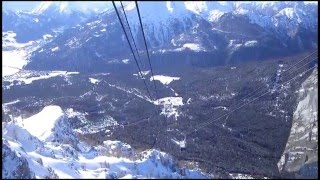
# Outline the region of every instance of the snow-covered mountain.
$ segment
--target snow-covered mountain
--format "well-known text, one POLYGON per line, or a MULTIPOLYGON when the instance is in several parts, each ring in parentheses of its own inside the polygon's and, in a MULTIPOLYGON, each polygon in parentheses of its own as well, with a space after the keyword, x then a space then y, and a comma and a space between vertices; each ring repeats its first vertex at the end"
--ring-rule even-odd
POLYGON ((32 10, 28 11, 14 11, 7 9, 2 9, 3 21, 2 26, 3 32, 12 31, 16 33, 18 42, 27 42, 31 40, 36 40, 40 38, 45 34, 51 34, 55 32, 60 31, 64 29, 85 21, 103 11, 107 6, 103 6, 103 4, 94 8, 89 8, 84 4, 80 2, 74 3, 62 2, 56 1, 49 1, 47 2, 42 2, 36 7, 32 10))
MULTIPOLYGON (((146 34, 147 42, 152 50, 156 65, 165 61, 174 63, 177 58, 188 60, 181 63, 194 64, 205 64, 209 65, 231 63, 282 56, 318 47, 317 36, 317 4, 308 4, 296 2, 267 2, 259 3, 221 2, 140 2, 140 8, 143 24, 146 34), (200 63, 197 57, 200 53, 203 57, 200 63), (221 59, 215 62, 211 59, 221 59), (154 14, 154 8, 158 10, 154 14)), ((68 30, 49 44, 43 47, 43 50, 34 52, 29 68, 42 68, 46 67, 51 69, 60 68, 67 69, 74 68, 78 70, 99 65, 99 67, 106 66, 105 62, 113 59, 130 58, 129 62, 133 62, 131 58, 130 51, 114 10, 111 9, 102 13, 86 22, 79 24, 68 30), (52 53, 51 49, 58 47, 67 51, 52 53), (46 62, 41 61, 46 57, 46 62), (78 56, 80 50, 82 55, 78 56)), ((135 3, 129 3, 125 8, 132 31, 140 51, 144 52, 143 40, 136 10, 135 3)))
POLYGON ((91 8, 85 4, 79 2, 75 3, 61 2, 52 2, 43 2, 32 10, 28 11, 15 11, 7 9, 2 10, 3 19, 2 28, 2 40, 3 76, 9 75, 19 71, 25 65, 29 62, 29 56, 31 52, 53 39, 59 34, 69 27, 87 20, 89 18, 94 16, 104 10, 105 6, 95 6, 95 8, 91 8))
POLYGON ((44 1, 46 2, 41 2, 38 6, 33 9, 32 9, 31 13, 36 14, 46 14, 49 12, 53 13, 54 12, 58 12, 61 14, 69 15, 74 11, 79 11, 86 14, 97 14, 110 8, 111 6, 111 2, 79 2, 57 1, 44 1))
POLYGON ((130 145, 117 141, 105 140, 103 143, 93 147, 86 144, 77 137, 77 132, 72 130, 69 123, 68 116, 59 106, 47 106, 39 113, 25 119, 18 118, 13 121, 3 124, 3 133, 2 144, 3 148, 2 155, 3 161, 2 174, 2 178, 158 178, 162 177, 173 178, 209 178, 205 175, 197 170, 190 170, 179 166, 173 157, 163 152, 153 149, 148 150, 138 153, 133 150, 130 145))

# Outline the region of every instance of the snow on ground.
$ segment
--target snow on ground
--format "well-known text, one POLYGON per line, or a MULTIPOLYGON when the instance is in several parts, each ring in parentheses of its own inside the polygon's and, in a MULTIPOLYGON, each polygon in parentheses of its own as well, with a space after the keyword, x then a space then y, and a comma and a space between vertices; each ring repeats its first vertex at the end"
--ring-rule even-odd
POLYGON ((188 49, 196 52, 205 51, 206 51, 200 44, 188 43, 187 43, 182 46, 182 47, 174 49, 173 51, 182 51, 188 49))
POLYGON ((109 83, 107 84, 111 87, 113 87, 122 91, 126 92, 130 94, 132 94, 136 96, 149 102, 154 103, 150 98, 139 91, 138 89, 134 88, 126 89, 128 88, 121 87, 113 84, 109 84, 109 83))
POLYGON ((178 145, 180 147, 186 147, 186 141, 185 140, 181 140, 181 141, 175 139, 171 139, 171 141, 178 145))
POLYGON ((10 102, 2 104, 5 106, 14 104, 21 101, 18 99, 17 100, 10 102))
POLYGON ((93 84, 98 84, 101 80, 96 79, 92 78, 89 78, 89 81, 93 84))
POLYGON ((95 125, 87 124, 84 126, 80 128, 74 130, 80 134, 92 134, 108 130, 108 128, 119 125, 118 123, 112 116, 108 115, 100 122, 102 123, 96 123, 95 125))
POLYGON ((152 81, 154 77, 154 80, 158 80, 159 81, 163 84, 165 85, 169 85, 172 81, 177 80, 181 79, 179 78, 181 77, 173 77, 161 75, 154 75, 156 76, 151 76, 150 79, 150 81, 152 81))
POLYGON ((20 71, 21 70, 17 68, 7 67, 2 67, 2 77, 8 76, 16 73, 20 71))
POLYGON ((27 52, 23 50, 14 50, 10 51, 3 51, 2 56, 2 62, 3 62, 2 66, 18 68, 20 69, 25 65, 27 64, 26 58, 27 56, 27 52))
POLYGON ((49 34, 45 34, 44 36, 43 34, 43 39, 46 40, 53 38, 53 36, 49 34))
POLYGON ((188 98, 187 103, 188 104, 190 104, 192 100, 190 99, 192 98, 188 98))
POLYGON ((174 96, 178 96, 179 94, 175 92, 175 90, 174 89, 170 87, 171 91, 176 95, 174 96))
POLYGON ((216 106, 218 107, 214 107, 214 109, 219 109, 228 110, 228 108, 224 106, 216 106))
POLYGON ((40 41, 30 41, 26 43, 17 43, 15 38, 17 34, 11 31, 7 31, 9 32, 3 32, 2 35, 2 77, 8 76, 14 74, 18 72, 28 63, 28 59, 31 52, 38 48, 41 43, 40 41))
POLYGON ((180 114, 178 111, 178 107, 184 105, 183 102, 183 98, 181 97, 164 97, 166 98, 162 98, 155 101, 154 102, 155 105, 159 105, 163 106, 162 111, 160 114, 167 116, 165 117, 170 117, 172 116, 177 120, 180 114))
MULTIPOLYGON (((141 71, 141 74, 144 76, 148 75, 150 72, 151 71, 141 71)), ((133 74, 134 76, 138 76, 138 74, 133 74)))
POLYGON ((121 61, 125 64, 129 64, 129 59, 124 59, 121 61))
MULTIPOLYGON (((6 151, 3 164, 3 172, 7 178, 15 178, 14 173, 8 172, 14 167, 20 167, 21 163, 24 162, 22 168, 30 167, 31 173, 35 173, 35 178, 43 178, 47 177, 56 178, 154 178, 209 178, 199 171, 180 168, 173 157, 163 152, 153 149, 146 150, 140 153, 135 152, 130 145, 117 141, 107 140, 96 146, 90 146, 74 138, 76 133, 72 130, 71 126, 66 125, 68 121, 67 117, 59 106, 50 105, 46 107, 39 113, 26 119, 23 119, 18 123, 9 122, 3 126, 3 134, 2 142, 6 147, 6 151), (9 152, 17 153, 18 157, 11 156, 9 152), (49 136, 62 137, 61 139, 53 138, 48 138, 49 136), (66 136, 62 136, 63 132, 66 136)), ((69 113, 74 114, 69 108, 69 113)))
MULTIPOLYGON (((229 176, 233 179, 257 179, 251 175, 247 174, 233 173, 229 173, 229 176)), ((267 177, 263 177, 263 179, 269 179, 267 177)))
POLYGON ((23 82, 26 84, 30 84, 34 81, 40 80, 42 79, 46 79, 57 76, 62 76, 66 77, 73 74, 79 74, 79 72, 75 72, 59 71, 49 71, 44 74, 46 75, 39 75, 40 72, 36 73, 32 73, 28 71, 23 71, 23 73, 19 73, 11 75, 12 76, 8 76, 4 78, 3 77, 3 81, 13 82, 14 81, 23 82))
POLYGON ((24 50, 20 49, 16 49, 18 50, 2 51, 2 77, 17 73, 18 72, 19 72, 21 68, 27 64, 27 58, 28 52, 24 50))
POLYGON ((255 40, 250 40, 252 41, 246 41, 244 45, 247 47, 252 47, 257 45, 259 43, 255 40))
POLYGON ((187 43, 183 45, 184 48, 188 48, 192 50, 197 52, 201 51, 205 51, 203 47, 202 48, 200 44, 188 43, 187 43))
POLYGON ((49 138, 52 134, 51 130, 55 127, 56 122, 62 118, 64 114, 62 110, 59 106, 46 106, 42 111, 35 115, 31 117, 24 120, 23 123, 24 128, 32 135, 40 139, 40 140, 44 141, 49 138))
POLYGON ((56 48, 52 48, 51 51, 54 52, 59 50, 59 47, 54 47, 56 48))

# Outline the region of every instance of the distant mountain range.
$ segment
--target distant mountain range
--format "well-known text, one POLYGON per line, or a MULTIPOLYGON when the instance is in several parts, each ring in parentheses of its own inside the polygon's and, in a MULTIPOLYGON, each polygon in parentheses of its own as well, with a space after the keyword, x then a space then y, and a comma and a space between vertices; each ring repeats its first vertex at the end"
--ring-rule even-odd
MULTIPOLYGON (((152 51, 152 59, 155 66, 164 64, 193 65, 208 66, 242 62, 253 60, 260 60, 284 56, 318 47, 318 19, 317 4, 300 2, 249 2, 171 2, 140 2, 140 9, 147 39, 147 43, 152 51)), ((129 59, 129 65, 134 62, 126 40, 113 8, 109 8, 99 11, 93 11, 75 10, 62 3, 41 4, 31 12, 17 12, 3 11, 3 31, 14 31, 17 35, 17 40, 24 41, 40 38, 45 34, 53 34, 54 30, 64 28, 63 33, 33 53, 27 68, 32 69, 59 69, 83 71, 102 71, 112 64, 118 64, 124 59, 129 59)), ((135 5, 134 3, 129 3, 125 7, 129 22, 139 49, 143 54, 144 61, 145 50, 135 5)))

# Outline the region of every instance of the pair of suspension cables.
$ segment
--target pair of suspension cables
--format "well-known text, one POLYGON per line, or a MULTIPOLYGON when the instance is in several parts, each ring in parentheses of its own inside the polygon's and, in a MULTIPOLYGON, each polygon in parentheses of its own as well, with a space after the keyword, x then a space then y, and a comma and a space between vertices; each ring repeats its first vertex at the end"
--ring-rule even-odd
MULTIPOLYGON (((207 126, 220 119, 229 115, 235 111, 257 100, 262 97, 271 92, 268 90, 259 96, 250 101, 246 103, 242 104, 244 99, 249 99, 266 90, 261 86, 255 90, 251 92, 231 106, 233 110, 229 112, 224 114, 220 114, 219 118, 211 119, 199 125, 199 126, 191 130, 184 133, 185 137, 190 135, 207 126)), ((279 87, 289 83, 303 74, 308 72, 315 68, 317 65, 311 67, 301 73, 297 71, 312 62, 318 59, 318 57, 311 59, 307 59, 317 52, 316 50, 290 67, 283 72, 288 74, 288 78, 290 75, 290 79, 286 81, 281 84, 275 86, 279 87), (293 68, 297 68, 302 61, 307 61, 307 63, 299 67, 296 71, 288 71, 293 68), (292 76, 292 74, 299 73, 296 76, 292 76)), ((139 73, 140 77, 143 81, 146 89, 151 100, 152 98, 150 92, 138 62, 131 44, 123 23, 120 16, 114 1, 112 1, 115 10, 128 43, 132 54, 137 66, 139 73)), ((135 3, 139 20, 140 26, 142 33, 145 47, 151 72, 153 78, 153 82, 156 94, 156 98, 158 98, 157 90, 154 79, 154 76, 147 45, 144 31, 141 19, 141 15, 139 9, 137 1, 135 3)), ((132 39, 135 49, 141 65, 142 67, 142 63, 132 32, 122 3, 120 0, 122 10, 132 39)))
MULTIPOLYGON (((124 33, 130 48, 132 54, 138 69, 140 78, 143 80, 145 88, 146 88, 148 95, 150 98, 150 100, 152 100, 152 96, 151 95, 148 87, 143 74, 141 70, 142 62, 140 57, 139 52, 136 45, 134 37, 131 30, 125 10, 125 9, 121 1, 120 0, 122 10, 128 27, 129 33, 131 36, 133 42, 134 48, 135 46, 136 53, 140 62, 140 63, 140 66, 138 62, 132 46, 129 39, 127 32, 121 18, 117 8, 114 1, 112 1, 112 3, 116 13, 119 20, 124 33)), ((148 47, 146 41, 144 30, 142 23, 141 18, 139 7, 137 1, 135 1, 135 3, 139 20, 141 31, 142 29, 142 32, 144 43, 146 50, 148 60, 151 73, 153 80, 155 91, 156 96, 154 100, 158 99, 158 95, 156 85, 154 80, 154 76, 149 54, 148 47)))
MULTIPOLYGON (((193 128, 191 130, 184 133, 185 137, 190 135, 207 126, 219 120, 224 117, 228 116, 229 115, 235 111, 255 101, 269 93, 271 93, 272 92, 267 89, 263 89, 264 86, 262 85, 255 90, 246 95, 246 96, 242 98, 234 105, 230 106, 232 107, 230 112, 224 113, 219 114, 219 118, 211 119, 205 122, 200 124, 197 128, 193 128), (243 104, 242 100, 253 98, 254 96, 255 98, 247 102, 243 104), (260 92, 265 92, 257 97, 256 97, 260 92)), ((289 79, 284 82, 275 86, 279 87, 283 88, 283 85, 289 84, 290 82, 308 72, 312 70, 317 67, 317 64, 300 73, 299 74, 299 70, 303 68, 318 59, 318 57, 312 58, 312 55, 319 51, 316 50, 307 56, 285 70, 283 74, 288 72, 286 79, 289 79), (293 71, 288 71, 294 68, 298 68, 297 69, 293 71), (305 64, 301 65, 299 64, 302 62, 306 62, 305 64)), ((268 81, 271 82, 271 79, 268 81)))

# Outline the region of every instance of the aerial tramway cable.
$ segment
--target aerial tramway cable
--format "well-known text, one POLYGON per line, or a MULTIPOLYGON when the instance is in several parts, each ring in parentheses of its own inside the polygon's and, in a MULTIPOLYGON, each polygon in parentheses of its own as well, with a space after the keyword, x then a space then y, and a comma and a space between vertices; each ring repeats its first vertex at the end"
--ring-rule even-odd
MULTIPOLYGON (((266 92, 254 99, 244 104, 221 116, 217 118, 203 123, 200 127, 196 128, 193 130, 186 133, 184 133, 185 137, 188 135, 190 135, 200 129, 220 119, 225 116, 229 115, 235 111, 239 109, 252 102, 253 102, 262 97, 270 92, 268 89, 266 92)), ((137 1, 135 1, 136 6, 138 14, 143 37, 147 55, 149 63, 155 89, 156 93, 157 98, 158 97, 157 93, 157 89, 155 84, 153 70, 151 64, 150 58, 147 45, 145 36, 144 31, 141 20, 141 17, 137 1)), ((131 49, 133 55, 135 59, 140 73, 141 73, 141 71, 136 59, 132 48, 127 35, 116 8, 114 3, 113 1, 114 8, 115 8, 122 27, 126 36, 128 42, 131 49)), ((128 22, 126 14, 124 10, 123 4, 121 3, 122 8, 124 13, 127 24, 128 24, 129 30, 135 46, 135 48, 140 59, 140 57, 132 34, 130 26, 128 22)), ((300 73, 289 80, 281 84, 287 84, 289 83, 296 78, 300 76, 300 74, 306 73, 312 69, 318 65, 316 65, 312 67, 301 73, 300 73)), ((248 97, 253 97, 256 93, 254 92, 261 92, 263 91, 258 91, 265 86, 262 86, 260 87, 254 91, 248 94, 239 101, 241 101, 248 97)), ((314 51, 313 53, 301 60, 284 71, 285 72, 286 72, 297 65, 298 64, 314 54, 314 53, 318 51, 314 51)), ((304 66, 310 63, 314 60, 318 58, 319 57, 317 57, 310 62, 304 65, 302 66, 304 66)), ((149 92, 147 86, 146 87, 149 95, 151 99, 151 97, 149 92)), ((236 106, 240 105, 239 103, 234 106, 236 106)), ((142 74, 141 75, 143 80, 144 80, 142 74)), ((144 81, 145 85, 146 85, 145 81, 144 81)), ((142 65, 141 60, 140 62, 142 65)), ((301 69, 301 68, 302 67, 298 68, 301 69)), ((291 74, 291 73, 292 72, 288 73, 291 74)), ((276 85, 279 86, 281 85, 276 85)))
MULTIPOLYGON (((230 112, 226 113, 227 114, 221 115, 224 113, 219 114, 220 117, 217 118, 212 120, 207 121, 201 124, 201 126, 192 130, 186 132, 182 132, 183 137, 184 135, 184 140, 181 142, 184 142, 184 146, 181 146, 180 144, 181 151, 187 150, 186 149, 186 137, 192 134, 202 128, 207 126, 220 119, 223 117, 230 115, 230 114, 248 104, 260 98, 270 92, 267 88, 267 92, 266 92, 258 97, 248 102, 249 103, 242 104, 242 102, 237 103, 232 107, 236 108, 230 112)), ((315 60, 319 58, 317 57, 312 59, 311 61, 306 58, 308 58, 312 56, 318 50, 316 50, 305 57, 301 60, 287 68, 284 72, 288 72, 288 75, 287 73, 286 78, 291 76, 292 77, 291 75, 295 73, 299 73, 299 74, 287 81, 276 86, 278 87, 281 85, 289 83, 296 78, 302 74, 303 74, 311 70, 312 68, 317 67, 317 63, 316 65, 301 73, 297 72, 305 66, 309 64, 315 60), (299 66, 300 67, 299 68, 294 70, 293 72, 289 70, 295 67, 298 67, 298 63, 299 64, 304 61, 306 61, 308 62, 303 65, 299 66)), ((251 98, 260 93, 264 91, 265 90, 260 88, 265 86, 261 86, 256 90, 250 93, 240 100, 244 100, 246 97, 251 98)), ((172 125, 171 123, 169 126, 172 125)))
POLYGON ((142 24, 141 17, 138 4, 136 0, 135 3, 139 19, 140 25, 142 32, 143 37, 145 46, 148 59, 151 72, 153 80, 153 82, 156 94, 156 98, 158 99, 158 95, 156 85, 155 83, 153 71, 151 63, 149 54, 147 45, 145 36, 144 29, 142 24))
MULTIPOLYGON (((244 97, 239 100, 233 105, 230 106, 231 108, 236 107, 242 104, 243 103, 242 101, 246 99, 249 99, 260 93, 264 90, 264 86, 262 85, 255 90, 251 92, 244 97)), ((282 74, 283 74, 287 72, 289 73, 285 75, 281 75, 284 77, 285 76, 290 76, 290 75, 295 72, 289 71, 289 70, 295 67, 297 67, 297 65, 304 61, 308 58, 316 52, 315 50, 314 52, 304 58, 293 65, 289 67, 285 70, 284 70, 282 74)), ((305 66, 309 64, 313 61, 317 59, 319 57, 317 57, 308 62, 297 69, 298 70, 305 66)), ((268 83, 272 81, 270 79, 269 81, 265 83, 268 83)), ((220 113, 218 116, 222 115, 224 113, 220 113)))
MULTIPOLYGON (((301 68, 307 65, 313 61, 319 58, 317 57, 313 59, 309 62, 308 62, 302 66, 299 67, 296 71, 300 70, 301 68)), ((204 122, 203 124, 210 123, 210 121, 206 121, 208 122, 204 122)), ((261 92, 262 92, 265 90, 261 90, 261 91, 260 90, 258 94, 261 92)), ((242 103, 238 103, 236 106, 240 105, 242 103)), ((287 75, 291 75, 292 72, 291 72, 287 75)), ((251 97, 250 95, 250 98, 254 96, 253 94, 251 97)), ((221 114, 219 116, 223 114, 221 112, 221 114)), ((299 74, 301 74, 300 72, 299 74)))
MULTIPOLYGON (((259 87, 255 90, 249 93, 244 97, 239 100, 235 103, 233 104, 235 105, 231 105, 231 109, 240 105, 244 102, 241 102, 247 98, 248 99, 249 99, 260 93, 264 90, 263 87, 264 87, 263 85, 259 87)), ((288 76, 292 75, 290 74, 295 72, 289 72, 288 71, 293 68, 296 67, 297 67, 298 64, 304 61, 308 58, 312 56, 316 51, 317 53, 317 50, 304 57, 304 58, 293 65, 292 65, 285 70, 284 69, 283 74, 287 72, 288 72, 287 76, 288 74, 288 76)), ((302 66, 299 67, 298 70, 307 65, 318 58, 319 57, 317 57, 313 59, 309 62, 308 62, 302 66)), ((222 115, 223 114, 225 113, 220 113, 218 116, 222 115)), ((271 80, 267 82, 267 83, 271 82, 271 80)), ((284 76, 286 75, 282 75, 284 76)))
MULTIPOLYGON (((267 91, 256 98, 246 103, 241 105, 240 104, 236 105, 239 107, 236 107, 231 111, 223 115, 220 114, 221 116, 212 120, 210 120, 201 124, 199 127, 181 134, 185 135, 184 136, 184 138, 183 142, 185 143, 183 148, 181 145, 181 151, 186 150, 186 136, 188 136, 196 132, 200 129, 201 129, 226 116, 228 116, 235 111, 239 109, 252 102, 253 102, 271 92, 267 89, 267 91)), ((293 80, 305 73, 311 70, 316 67, 317 67, 317 63, 316 65, 299 74, 288 80, 276 86, 279 87, 283 85, 283 84, 287 84, 291 82, 293 80)), ((296 63, 288 68, 285 72, 295 67, 301 62, 305 60, 313 54, 315 53, 313 52, 308 56, 304 58, 297 63, 296 63)), ((300 70, 303 67, 309 64, 315 60, 319 58, 317 57, 308 62, 301 66, 296 70, 295 70, 296 72, 300 70)), ((289 72, 287 77, 288 77, 294 72, 289 72)), ((263 91, 262 89, 259 93, 263 91)), ((250 97, 255 96, 253 95, 249 97, 252 98, 250 97)))
POLYGON ((129 40, 128 36, 126 32, 123 24, 117 9, 115 4, 113 0, 112 2, 113 6, 116 12, 118 18, 120 22, 122 28, 124 32, 125 36, 127 40, 131 51, 133 55, 135 61, 138 68, 139 73, 141 78, 143 81, 146 88, 148 94, 151 100, 152 100, 152 98, 146 83, 145 80, 145 79, 142 73, 141 74, 141 70, 135 55, 132 47, 129 40))
MULTIPOLYGON (((311 56, 316 52, 317 52, 317 50, 313 52, 312 53, 296 63, 288 68, 289 69, 284 70, 284 72, 282 73, 284 73, 296 66, 298 64, 311 56)), ((262 89, 264 86, 263 85, 259 87, 255 90, 251 92, 244 97, 239 100, 240 101, 244 100, 245 98, 250 97, 248 96, 254 93, 259 91, 258 90, 262 89)), ((269 83, 268 81, 267 83, 269 83)))
MULTIPOLYGON (((188 136, 196 132, 200 129, 205 127, 210 124, 211 124, 216 121, 228 115, 229 115, 235 111, 243 107, 248 104, 253 102, 265 95, 271 92, 267 90, 266 92, 254 99, 242 105, 237 108, 236 108, 233 110, 217 118, 204 123, 202 123, 202 125, 197 128, 193 129, 195 130, 188 131, 188 132, 184 134, 187 136, 188 136)), ((303 74, 311 70, 317 66, 318 65, 316 65, 312 67, 301 73, 300 73, 287 81, 281 84, 285 84, 290 83, 290 82, 298 77, 300 77, 300 74, 303 74)), ((278 86, 280 86, 279 84, 278 86)))
MULTIPOLYGON (((304 58, 293 65, 292 65, 282 72, 284 73, 296 66, 301 62, 305 60, 311 56, 316 52, 317 52, 317 50, 313 52, 312 53, 305 57, 304 58)), ((250 95, 256 92, 257 92, 264 87, 263 85, 259 87, 255 90, 249 93, 244 97, 237 101, 241 101, 249 97, 251 97, 250 95)), ((271 81, 269 80, 267 83, 268 83, 271 81)))
MULTIPOLYGON (((235 105, 233 110, 225 114, 221 113, 218 118, 204 122, 199 127, 192 130, 186 132, 182 132, 183 137, 184 135, 184 139, 183 141, 180 142, 180 149, 181 151, 185 151, 186 149, 186 137, 209 125, 218 120, 226 116, 228 116, 235 111, 254 101, 271 92, 269 90, 267 87, 267 92, 266 92, 262 94, 256 98, 252 100, 247 103, 241 105, 241 102, 235 105), (184 144, 182 145, 181 146, 181 142, 184 144)), ((310 68, 305 71, 300 73, 298 71, 315 60, 319 58, 317 57, 312 59, 311 61, 309 60, 303 65, 299 66, 300 67, 293 72, 289 72, 287 71, 295 67, 297 67, 297 65, 303 61, 304 61, 316 52, 316 51, 309 55, 293 65, 286 69, 284 72, 288 72, 288 74, 287 73, 286 78, 290 77, 294 77, 276 86, 279 87, 283 85, 283 84, 287 84, 291 82, 293 80, 305 73, 309 71, 315 67, 317 67, 317 64, 314 66, 310 68), (291 76, 294 73, 299 73, 298 75, 294 76, 295 77, 291 76)), ((256 93, 247 98, 249 98, 254 97, 256 93)), ((259 93, 264 91, 264 89, 263 89, 258 92, 258 95, 259 93)), ((252 94, 252 92, 248 94, 252 94)), ((253 91, 256 92, 258 91, 253 91)))
POLYGON ((130 34, 133 41, 133 43, 135 47, 136 52, 141 66, 142 69, 143 67, 143 65, 140 57, 139 52, 136 45, 132 32, 130 25, 128 21, 126 13, 124 7, 122 3, 122 1, 120 1, 120 2, 124 16, 129 29, 130 34))

